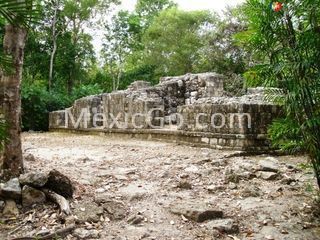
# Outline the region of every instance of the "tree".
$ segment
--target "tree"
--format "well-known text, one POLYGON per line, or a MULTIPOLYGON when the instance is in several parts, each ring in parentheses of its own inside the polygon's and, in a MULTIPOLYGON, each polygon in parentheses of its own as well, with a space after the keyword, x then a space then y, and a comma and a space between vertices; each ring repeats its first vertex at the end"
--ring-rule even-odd
POLYGON ((247 29, 247 22, 243 12, 243 6, 240 5, 235 7, 229 7, 224 11, 223 16, 216 19, 213 24, 208 24, 201 32, 200 38, 202 45, 201 49, 199 50, 198 59, 194 67, 194 72, 215 72, 223 74, 227 77, 224 83, 225 85, 225 90, 232 95, 239 95, 243 94, 245 90, 244 79, 242 75, 248 67, 250 62, 250 53, 239 44, 235 36, 239 33, 247 29))
POLYGON ((84 27, 90 25, 90 20, 99 14, 104 14, 111 5, 109 4, 118 3, 118 0, 65 0, 64 15, 68 22, 68 27, 70 27, 72 35, 71 36, 72 43, 74 50, 73 58, 73 62, 70 69, 70 74, 68 80, 68 93, 70 94, 75 83, 76 79, 80 74, 76 75, 79 73, 80 66, 82 63, 79 49, 79 45, 83 42, 89 38, 89 35, 84 33, 84 27))
POLYGON ((53 12, 50 27, 51 27, 51 31, 52 47, 53 45, 52 50, 50 54, 49 76, 48 83, 48 90, 50 91, 52 86, 53 74, 54 65, 54 61, 57 49, 57 39, 60 33, 61 33, 57 28, 58 15, 61 10, 61 1, 59 0, 54 0, 52 3, 52 10, 53 12))
POLYGON ((155 17, 159 15, 160 12, 166 9, 168 9, 172 7, 177 7, 177 4, 176 4, 170 0, 138 0, 136 6, 135 5, 135 10, 137 14, 140 18, 141 20, 142 28, 146 30, 150 25, 155 17))
MULTIPOLYGON (((141 53, 145 47, 142 41, 142 37, 156 16, 158 16, 162 10, 167 9, 175 5, 174 3, 169 0, 159 0, 155 1, 145 0, 138 0, 134 12, 120 11, 109 21, 105 25, 105 41, 102 52, 105 63, 105 69, 112 79, 113 90, 118 90, 121 84, 121 78, 125 83, 122 85, 130 84, 130 81, 124 80, 126 78, 125 73, 131 76, 131 72, 142 73, 146 72, 140 70, 152 70, 153 68, 149 66, 141 66, 136 62, 143 58, 141 53)), ((137 77, 141 76, 137 73, 137 77)))
POLYGON ((232 8, 227 8, 223 17, 216 20, 215 22, 204 29, 201 35, 201 39, 203 42, 203 47, 201 50, 200 58, 196 67, 197 71, 203 72, 208 71, 215 71, 227 75, 231 73, 242 74, 245 70, 248 64, 248 51, 245 51, 242 47, 238 45, 234 36, 239 33, 247 29, 247 23, 243 15, 243 7, 240 6, 232 8))
MULTIPOLYGON (((295 127, 295 135, 299 134, 303 142, 303 146, 309 155, 312 163, 319 187, 320 187, 320 78, 320 13, 319 8, 320 4, 320 0, 306 1, 286 0, 282 8, 277 8, 276 11, 270 7, 270 1, 264 0, 247 0, 245 12, 249 21, 249 27, 248 31, 242 34, 242 38, 252 50, 260 63, 251 70, 258 78, 263 79, 266 86, 280 87, 282 91, 269 94, 269 98, 279 101, 284 105, 285 109, 285 122, 292 122, 291 129, 295 127)), ((289 131, 277 131, 284 134, 281 136, 276 136, 285 140, 289 131)), ((281 126, 288 129, 282 122, 281 126)))
POLYGON ((136 41, 135 43, 134 34, 136 33, 135 29, 140 29, 140 23, 138 18, 133 14, 131 14, 127 11, 121 11, 111 19, 111 24, 106 24, 106 32, 105 37, 106 43, 103 44, 102 54, 105 61, 105 65, 109 73, 112 77, 113 88, 112 89, 113 91, 118 90, 121 78, 123 74, 124 70, 126 57, 130 54, 135 47, 136 41))
POLYGON ((12 66, 10 71, 4 71, 1 80, 1 82, 4 88, 3 109, 4 118, 8 127, 7 133, 8 141, 6 141, 4 145, 3 164, 3 168, 10 177, 20 175, 23 171, 23 162, 20 136, 21 128, 21 102, 20 89, 24 56, 24 50, 27 34, 27 26, 33 19, 35 11, 34 10, 34 1, 32 0, 19 1, 13 0, 8 0, 4 1, 0 0, 0 11, 1 17, 9 23, 5 27, 5 35, 3 41, 3 45, 4 53, 12 58, 12 66))
POLYGON ((143 36, 143 43, 145 47, 143 54, 144 62, 151 65, 157 66, 156 71, 159 75, 176 75, 183 74, 194 71, 194 67, 199 59, 200 50, 203 46, 201 39, 201 30, 206 27, 206 25, 214 23, 216 17, 207 11, 194 11, 190 12, 182 11, 176 8, 171 8, 160 13, 154 20, 143 36))

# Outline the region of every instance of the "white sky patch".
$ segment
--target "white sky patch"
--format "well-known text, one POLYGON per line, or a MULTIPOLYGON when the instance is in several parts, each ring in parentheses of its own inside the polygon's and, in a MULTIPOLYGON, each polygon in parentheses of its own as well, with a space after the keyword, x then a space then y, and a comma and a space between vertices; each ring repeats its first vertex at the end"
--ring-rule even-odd
MULTIPOLYGON (((196 10, 206 10, 215 11, 219 13, 223 13, 221 12, 228 6, 234 6, 241 3, 245 2, 245 0, 172 0, 177 3, 179 8, 183 10, 189 11, 196 10)), ((95 49, 97 56, 99 56, 102 48, 103 38, 104 37, 103 30, 99 29, 94 30, 92 29, 88 29, 88 33, 90 33, 93 37, 93 45, 95 49)), ((135 7, 137 0, 122 0, 122 4, 116 8, 116 12, 119 10, 124 10, 133 11, 135 7)), ((110 18, 110 16, 106 17, 110 18)))
MULTIPOLYGON (((219 12, 220 12, 228 6, 228 5, 233 6, 244 2, 246 0, 173 0, 173 2, 177 3, 180 9, 191 11, 189 10, 213 10, 219 12)), ((130 10, 130 11, 134 10, 135 5, 137 1, 135 0, 123 0, 121 6, 122 9, 130 10)))

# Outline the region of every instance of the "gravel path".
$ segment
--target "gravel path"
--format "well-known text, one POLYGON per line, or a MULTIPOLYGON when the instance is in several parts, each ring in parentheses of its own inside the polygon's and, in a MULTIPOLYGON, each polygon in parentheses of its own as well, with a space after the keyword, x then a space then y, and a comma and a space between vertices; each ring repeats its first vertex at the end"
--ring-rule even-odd
POLYGON ((39 206, 32 210, 22 209, 20 217, 0 226, 3 239, 8 238, 8 233, 18 236, 32 234, 61 227, 70 222, 76 222, 77 230, 65 239, 185 239, 276 239, 298 239, 311 240, 320 239, 319 204, 317 209, 314 199, 316 187, 311 168, 306 168, 307 157, 301 156, 297 157, 289 156, 239 156, 236 152, 197 148, 169 143, 137 140, 133 139, 111 139, 106 137, 64 134, 58 133, 28 133, 23 135, 23 145, 27 171, 35 169, 47 171, 57 169, 72 179, 77 189, 75 198, 72 202, 73 216, 65 218, 60 216, 57 208, 53 205, 39 206), (23 225, 13 233, 12 232, 18 225, 23 225))

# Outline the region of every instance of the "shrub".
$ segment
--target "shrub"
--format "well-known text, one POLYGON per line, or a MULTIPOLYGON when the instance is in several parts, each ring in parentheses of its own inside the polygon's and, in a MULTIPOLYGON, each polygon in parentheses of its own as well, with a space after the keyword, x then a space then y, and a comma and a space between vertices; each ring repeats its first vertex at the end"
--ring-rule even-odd
POLYGON ((89 85, 81 85, 78 87, 74 88, 72 94, 71 98, 73 101, 80 98, 92 95, 100 94, 103 93, 103 89, 97 84, 91 84, 89 85))
POLYGON ((47 131, 49 122, 48 121, 49 112, 67 107, 70 103, 69 98, 61 94, 53 93, 49 93, 46 88, 40 85, 33 84, 31 85, 23 85, 22 90, 22 129, 25 131, 33 130, 36 131, 47 131))
POLYGON ((288 118, 283 118, 285 119, 281 119, 275 120, 268 130, 268 134, 271 141, 273 147, 278 148, 291 154, 299 153, 302 152, 306 151, 305 144, 301 130, 301 128, 297 123, 297 122, 292 119, 288 118))

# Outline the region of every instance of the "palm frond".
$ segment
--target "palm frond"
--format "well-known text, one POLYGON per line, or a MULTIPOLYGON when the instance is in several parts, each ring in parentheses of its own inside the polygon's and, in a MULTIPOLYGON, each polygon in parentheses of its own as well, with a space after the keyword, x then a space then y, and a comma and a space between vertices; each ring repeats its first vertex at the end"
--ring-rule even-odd
POLYGON ((266 88, 265 91, 264 99, 265 101, 273 103, 279 105, 284 105, 286 97, 285 92, 283 89, 275 88, 266 88))
POLYGON ((31 23, 36 22, 37 19, 39 15, 39 10, 38 10, 34 0, 25 0, 21 1, 13 0, 0 0, 0 15, 9 23, 13 25, 19 25, 24 27, 29 28, 31 23))

